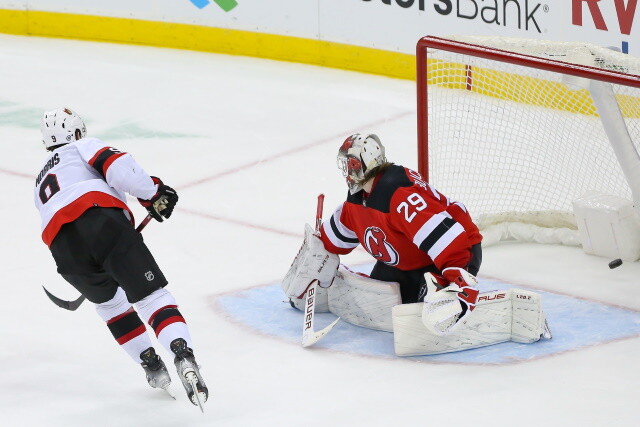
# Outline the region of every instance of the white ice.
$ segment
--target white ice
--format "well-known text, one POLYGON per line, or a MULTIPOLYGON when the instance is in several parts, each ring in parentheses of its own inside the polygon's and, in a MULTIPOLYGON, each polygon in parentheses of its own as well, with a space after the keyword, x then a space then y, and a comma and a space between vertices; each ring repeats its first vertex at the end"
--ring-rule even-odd
MULTIPOLYGON (((65 40, 0 36, 0 194, 2 315, 0 321, 0 426, 356 426, 420 425, 441 426, 638 426, 639 336, 632 337, 520 363, 500 365, 448 364, 390 358, 377 358, 316 348, 303 349, 299 344, 261 334, 234 321, 213 303, 220 294, 277 282, 284 275, 301 242, 303 224, 314 220, 316 194, 326 193, 325 213, 342 201, 347 191, 335 163, 336 148, 347 135, 359 131, 376 131, 385 142, 390 160, 415 168, 415 90, 412 82, 283 62, 175 50, 65 40), (189 403, 176 382, 177 402, 148 386, 141 371, 117 345, 88 302, 74 313, 55 307, 43 294, 42 284, 61 298, 74 299, 78 294, 56 274, 55 265, 39 234, 39 218, 32 201, 33 181, 46 155, 40 141, 40 112, 62 106, 73 108, 86 118, 88 132, 133 155, 149 173, 158 175, 180 192, 180 202, 173 217, 163 224, 152 222, 144 231, 145 239, 164 271, 194 336, 196 353, 212 395, 203 415, 189 403)), ((640 263, 629 263, 610 271, 607 259, 586 255, 578 248, 505 243, 485 250, 482 276, 640 311, 640 263)), ((360 249, 342 260, 349 265, 370 262, 368 255, 360 249)), ((132 201, 138 220, 144 217, 142 208, 132 201)))

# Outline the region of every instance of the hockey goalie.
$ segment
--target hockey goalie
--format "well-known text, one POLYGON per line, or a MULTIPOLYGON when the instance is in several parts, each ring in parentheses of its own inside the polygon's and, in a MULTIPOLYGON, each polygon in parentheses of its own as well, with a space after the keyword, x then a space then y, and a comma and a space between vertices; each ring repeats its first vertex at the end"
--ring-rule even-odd
POLYGON ((384 147, 379 137, 373 134, 355 134, 348 137, 339 148, 337 161, 349 188, 347 198, 321 226, 317 234, 307 224, 303 244, 282 283, 283 289, 293 307, 303 310, 306 290, 316 280, 315 311, 330 311, 354 325, 393 332, 396 354, 402 356, 437 354, 485 346, 507 341, 530 343, 551 338, 538 293, 517 289, 479 293, 476 277, 482 261, 481 235, 464 205, 448 198, 428 183, 415 171, 387 161, 384 147), (369 276, 353 272, 339 263, 339 256, 350 252, 360 244, 376 260, 369 276))

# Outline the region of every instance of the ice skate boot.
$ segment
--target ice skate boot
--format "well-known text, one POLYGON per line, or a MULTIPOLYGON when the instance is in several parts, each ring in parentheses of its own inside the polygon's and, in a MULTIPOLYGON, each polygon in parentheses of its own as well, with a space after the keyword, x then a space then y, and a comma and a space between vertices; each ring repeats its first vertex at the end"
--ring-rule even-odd
POLYGON ((199 407, 203 413, 203 404, 208 400, 208 390, 199 371, 199 367, 196 362, 192 350, 188 348, 185 339, 179 338, 172 341, 170 345, 170 350, 176 355, 174 362, 178 373, 189 398, 193 404, 199 407))
POLYGON ((170 390, 171 378, 165 364, 156 353, 153 347, 150 347, 139 354, 142 361, 141 365, 145 372, 147 381, 152 388, 160 388, 167 392, 171 397, 175 399, 175 394, 170 390))

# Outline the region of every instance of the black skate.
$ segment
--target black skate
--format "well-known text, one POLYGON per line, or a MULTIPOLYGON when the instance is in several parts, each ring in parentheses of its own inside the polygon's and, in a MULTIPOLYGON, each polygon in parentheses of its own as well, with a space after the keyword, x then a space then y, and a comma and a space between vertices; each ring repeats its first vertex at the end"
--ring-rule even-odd
POLYGON ((150 386, 154 388, 160 388, 167 392, 171 397, 175 399, 175 394, 170 390, 171 378, 165 364, 156 353, 153 347, 148 348, 139 355, 142 361, 141 365, 145 372, 147 380, 150 386))
POLYGON ((188 348, 185 339, 179 338, 171 342, 170 348, 176 356, 174 362, 178 373, 189 398, 193 404, 199 407, 203 413, 203 404, 208 400, 208 390, 199 371, 199 367, 196 362, 192 350, 188 348))

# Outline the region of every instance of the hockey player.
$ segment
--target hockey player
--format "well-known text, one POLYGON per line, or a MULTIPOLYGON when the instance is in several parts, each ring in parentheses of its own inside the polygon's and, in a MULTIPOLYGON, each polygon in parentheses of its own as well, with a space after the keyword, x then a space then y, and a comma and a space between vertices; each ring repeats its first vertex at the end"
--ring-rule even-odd
POLYGON ((134 361, 141 364, 150 387, 165 389, 168 393, 171 379, 164 363, 153 347, 143 320, 151 326, 162 346, 173 355, 178 374, 192 403, 199 406, 208 399, 208 391, 194 357, 189 330, 173 296, 165 288, 167 281, 133 224, 133 216, 126 202, 125 192, 135 196, 154 219, 160 222, 170 217, 178 199, 176 191, 162 182, 159 178, 149 176, 130 155, 107 145, 99 139, 87 137, 84 121, 74 112, 65 108, 44 113, 41 127, 44 145, 49 154, 35 182, 35 203, 41 215, 42 239, 49 248, 57 266, 57 271, 87 299, 95 304, 96 311, 106 324, 115 339, 134 361))
MULTIPOLYGON (((384 148, 378 136, 356 134, 348 137, 339 149, 337 161, 349 188, 347 198, 322 225, 319 237, 307 232, 305 242, 319 261, 309 268, 321 287, 330 286, 339 263, 338 255, 347 254, 360 244, 376 261, 369 278, 399 283, 402 304, 423 301, 427 292, 425 273, 431 273, 433 292, 442 296, 436 306, 445 304, 453 319, 444 332, 449 332, 473 310, 478 296, 475 276, 479 270, 482 258, 481 235, 463 204, 449 199, 424 180, 418 172, 386 161, 384 148), (437 292, 445 288, 448 292, 437 292)), ((297 307, 309 284, 298 266, 293 266, 283 284, 285 292, 297 307)), ((314 256, 305 258, 308 262, 314 256)))

